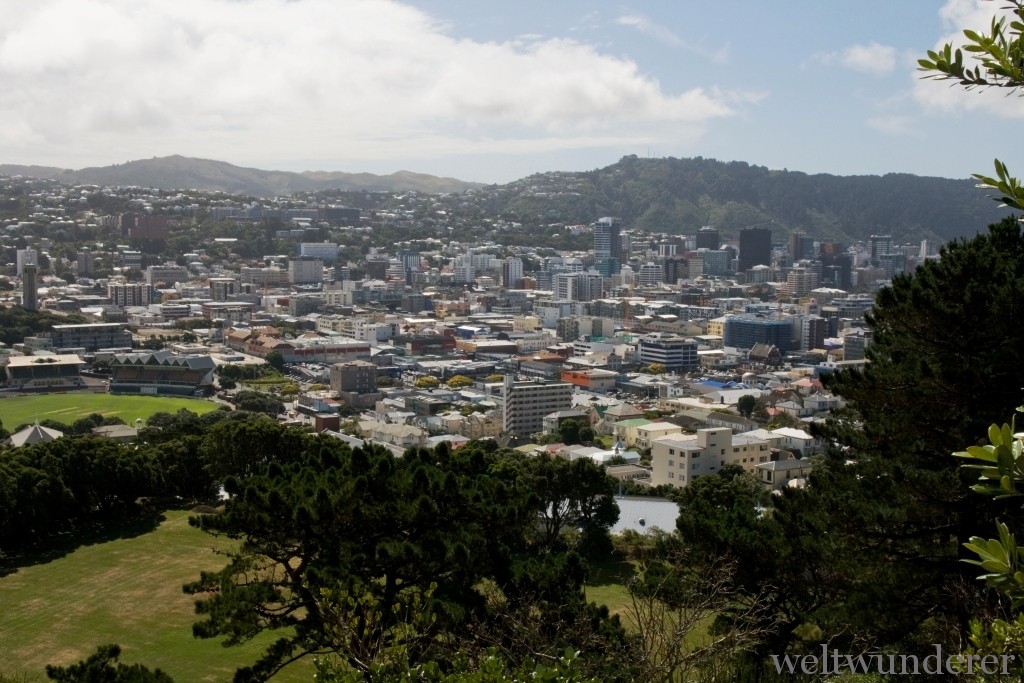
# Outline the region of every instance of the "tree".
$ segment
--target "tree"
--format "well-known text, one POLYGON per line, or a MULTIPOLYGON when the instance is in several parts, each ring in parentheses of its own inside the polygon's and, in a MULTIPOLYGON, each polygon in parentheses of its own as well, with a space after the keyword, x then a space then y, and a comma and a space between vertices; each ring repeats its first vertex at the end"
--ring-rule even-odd
POLYGON ((129 665, 118 663, 121 652, 119 645, 107 645, 99 647, 93 655, 77 664, 64 667, 49 665, 45 669, 48 678, 59 683, 173 683, 173 679, 159 669, 151 670, 139 664, 129 665))
MULTIPOLYGON (((685 487, 677 497, 680 513, 677 522, 680 548, 676 553, 676 570, 707 576, 716 564, 726 563, 729 567, 731 599, 717 613, 718 628, 758 634, 758 641, 752 648, 761 657, 785 652, 798 639, 799 628, 820 628, 822 640, 839 646, 865 642, 859 639, 869 635, 845 607, 848 594, 861 585, 871 587, 881 571, 870 572, 868 563, 860 563, 855 553, 846 549, 844 535, 831 533, 832 520, 819 508, 820 502, 811 492, 787 488, 769 513, 772 498, 753 476, 733 468, 723 468, 721 475, 700 477, 685 487)), ((895 609, 886 603, 883 609, 895 609)))
MULTIPOLYGON (((629 642, 617 619, 585 602, 582 588, 585 566, 578 554, 543 544, 537 532, 537 516, 562 499, 574 499, 576 525, 607 533, 610 496, 593 496, 587 501, 571 491, 538 495, 520 453, 498 450, 494 442, 472 442, 453 452, 445 444, 433 449, 410 449, 401 459, 374 445, 353 449, 329 437, 313 437, 247 479, 229 478, 224 485, 230 497, 222 514, 192 520, 207 532, 242 539, 224 570, 204 573, 184 590, 199 597, 194 632, 199 637, 222 637, 227 645, 246 642, 264 633, 276 637, 256 663, 236 672, 235 681, 264 681, 292 661, 310 654, 331 654, 347 670, 370 676, 399 657, 411 667, 435 661, 446 669, 464 655, 476 659, 494 647, 516 667, 529 659, 550 661, 567 647, 583 651, 580 659, 613 679, 627 680, 632 670, 627 657, 617 658, 629 642)), ((563 463, 583 471, 594 463, 563 463)))
POLYGON ((264 359, 268 365, 279 373, 283 373, 286 367, 285 360, 282 354, 278 351, 270 351, 264 359))
POLYGON ((427 375, 419 378, 413 383, 416 388, 429 390, 438 388, 440 385, 440 381, 435 377, 427 375))
POLYGON ((580 443, 580 423, 576 420, 571 418, 562 421, 559 425, 559 437, 564 444, 569 445, 574 445, 580 443))
POLYGON ((764 633, 763 626, 751 626, 763 620, 757 618, 761 605, 759 599, 747 600, 736 592, 733 585, 733 567, 719 558, 708 564, 688 556, 679 536, 653 530, 633 553, 637 567, 636 575, 627 585, 630 602, 625 611, 627 622, 639 636, 641 676, 637 680, 664 682, 687 680, 732 680, 745 653, 755 647, 764 633), (737 604, 748 604, 742 619, 734 619, 732 624, 724 628, 707 627, 725 612, 736 613, 737 604))
POLYGON ((546 455, 524 457, 511 455, 502 465, 512 469, 523 487, 536 495, 539 521, 535 542, 548 551, 563 549, 567 546, 567 532, 580 531, 582 542, 604 547, 609 528, 618 520, 619 510, 614 500, 615 480, 608 476, 603 467, 586 458, 570 461, 563 458, 546 455))
POLYGON ((446 385, 451 389, 456 390, 473 386, 476 382, 471 378, 464 375, 455 375, 446 381, 446 385))
POLYGON ((223 514, 192 520, 208 532, 244 538, 242 545, 222 571, 205 573, 185 590, 201 596, 196 609, 203 618, 194 628, 198 637, 224 637, 227 644, 246 642, 265 630, 279 635, 258 662, 235 675, 237 681, 264 680, 291 661, 310 653, 334 651, 356 669, 366 671, 372 662, 359 656, 393 644, 394 629, 417 598, 429 591, 430 627, 404 637, 415 661, 443 649, 442 633, 457 633, 467 620, 486 606, 480 581, 488 577, 502 584, 509 580, 510 552, 520 546, 527 520, 524 491, 516 491, 487 473, 487 461, 469 450, 465 455, 446 449, 410 451, 401 459, 378 447, 350 449, 334 439, 319 438, 298 451, 289 462, 277 463, 243 481, 230 478, 224 483, 231 497, 223 514), (351 624, 337 643, 330 642, 327 608, 341 611, 333 623, 351 624), (253 571, 264 579, 252 582, 253 571))
POLYGON ((300 429, 281 425, 262 414, 245 420, 228 420, 217 423, 206 431, 200 449, 207 473, 217 482, 222 484, 228 479, 233 477, 242 481, 262 473, 273 463, 282 464, 298 457, 308 444, 308 434, 300 429))
POLYGON ((740 415, 749 419, 752 415, 757 403, 756 397, 751 394, 745 394, 737 400, 737 409, 740 415))
POLYGON ((263 413, 269 416, 274 417, 284 412, 284 405, 280 400, 272 396, 257 391, 245 390, 235 394, 233 400, 238 409, 251 412, 263 413))

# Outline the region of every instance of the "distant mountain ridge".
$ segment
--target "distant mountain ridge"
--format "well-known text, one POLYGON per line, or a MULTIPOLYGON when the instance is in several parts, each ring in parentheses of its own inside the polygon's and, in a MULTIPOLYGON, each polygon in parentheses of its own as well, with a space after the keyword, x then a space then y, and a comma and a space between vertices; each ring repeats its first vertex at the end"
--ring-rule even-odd
POLYGON ((123 164, 74 170, 40 166, 0 165, 0 175, 19 175, 56 180, 64 184, 133 185, 169 190, 180 189, 197 189, 247 195, 264 198, 303 192, 327 190, 358 191, 419 191, 427 193, 456 193, 483 186, 483 184, 404 171, 386 175, 316 171, 299 173, 282 171, 268 171, 237 166, 226 162, 175 155, 132 161, 123 164))
POLYGON ((773 170, 736 161, 726 162, 703 158, 642 158, 628 156, 607 167, 580 173, 553 172, 537 174, 497 188, 496 211, 511 220, 588 223, 602 216, 619 216, 625 225, 657 232, 693 234, 706 224, 718 228, 723 237, 735 238, 743 227, 762 226, 771 227, 775 241, 784 240, 789 233, 800 231, 816 238, 846 242, 866 241, 871 234, 890 234, 897 243, 944 242, 976 234, 1010 214, 972 181, 898 174, 879 176, 842 176, 773 170))
POLYGON ((589 223, 603 216, 619 216, 626 226, 678 234, 693 234, 706 224, 717 227, 724 238, 735 238, 741 228, 760 224, 772 228, 776 241, 797 230, 819 239, 848 243, 867 240, 871 234, 890 234, 898 244, 947 241, 976 234, 1009 214, 971 181, 893 173, 882 176, 839 176, 770 169, 737 161, 727 162, 704 158, 642 158, 628 156, 611 165, 588 172, 542 172, 504 185, 487 185, 402 171, 386 176, 365 173, 264 171, 218 161, 172 156, 103 167, 72 170, 40 166, 0 165, 0 174, 39 177, 70 184, 140 186, 167 189, 201 189, 263 198, 322 190, 447 193, 483 188, 488 214, 534 226, 589 223))

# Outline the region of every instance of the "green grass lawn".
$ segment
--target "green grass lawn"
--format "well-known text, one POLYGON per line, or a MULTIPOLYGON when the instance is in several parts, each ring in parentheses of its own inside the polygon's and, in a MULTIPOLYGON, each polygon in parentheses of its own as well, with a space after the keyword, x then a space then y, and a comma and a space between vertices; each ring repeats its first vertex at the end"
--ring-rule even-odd
POLYGON ((171 397, 114 395, 83 392, 75 392, 8 397, 0 399, 0 420, 5 428, 11 430, 20 425, 49 419, 69 425, 81 418, 94 413, 117 416, 130 425, 138 418, 145 420, 157 412, 176 413, 181 407, 200 415, 217 409, 218 403, 198 399, 171 397))
POLYGON ((622 558, 611 558, 606 560, 590 560, 589 565, 589 571, 585 586, 585 593, 588 601, 601 605, 606 605, 612 614, 623 614, 632 603, 625 585, 634 576, 635 566, 630 560, 622 558))
MULTIPOLYGON (((166 671, 178 683, 229 682, 236 667, 254 662, 268 640, 225 649, 218 640, 196 640, 192 635, 194 597, 182 593, 181 585, 198 577, 199 570, 212 570, 224 565, 225 558, 212 552, 226 543, 187 525, 188 512, 170 510, 158 528, 138 535, 82 544, 67 554, 35 564, 27 564, 0 579, 0 671, 26 677, 26 681, 45 681, 45 664, 69 664, 89 656, 100 644, 117 643, 122 647, 122 663, 140 663, 166 671)), ((313 677, 312 662, 298 662, 272 680, 282 683, 311 682, 313 677)))

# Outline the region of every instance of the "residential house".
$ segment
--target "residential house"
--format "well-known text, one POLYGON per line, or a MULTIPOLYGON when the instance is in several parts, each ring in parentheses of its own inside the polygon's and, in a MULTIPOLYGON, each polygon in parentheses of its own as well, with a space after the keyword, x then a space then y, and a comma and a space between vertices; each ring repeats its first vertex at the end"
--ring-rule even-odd
POLYGON ((756 468, 756 476, 763 486, 774 491, 788 487, 801 485, 812 470, 812 463, 805 459, 789 458, 765 463, 759 463, 756 468))

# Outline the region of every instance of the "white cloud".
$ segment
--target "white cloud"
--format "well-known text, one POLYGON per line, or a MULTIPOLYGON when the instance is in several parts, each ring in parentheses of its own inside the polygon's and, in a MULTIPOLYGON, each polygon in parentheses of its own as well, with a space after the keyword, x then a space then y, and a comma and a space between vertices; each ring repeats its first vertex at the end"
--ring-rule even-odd
POLYGON ((715 50, 710 50, 699 44, 693 44, 684 40, 670 29, 642 15, 632 14, 618 17, 615 21, 616 24, 634 29, 641 33, 673 47, 679 47, 704 57, 716 63, 724 63, 728 61, 729 55, 729 48, 727 44, 715 50))
POLYGON ((625 15, 616 19, 617 24, 635 29, 660 41, 673 46, 685 46, 684 41, 669 29, 653 22, 649 19, 640 15, 625 15))
POLYGON ((563 38, 522 37, 507 43, 461 40, 427 14, 392 0, 108 0, 86 3, 77 0, 40 0, 15 4, 0 25, 0 159, 11 162, 42 161, 69 166, 175 153, 227 159, 276 160, 423 158, 450 150, 485 152, 513 147, 543 146, 547 150, 622 144, 670 131, 675 135, 700 134, 711 120, 732 115, 737 96, 711 89, 669 93, 631 61, 602 53, 592 46, 563 38))
POLYGON ((865 45, 853 45, 844 50, 841 57, 842 64, 851 69, 862 72, 879 75, 891 72, 896 66, 896 52, 895 48, 873 42, 865 45))
POLYGON ((897 64, 897 50, 893 47, 873 42, 867 44, 850 46, 837 52, 815 54, 813 60, 816 64, 832 65, 837 64, 849 69, 874 75, 884 75, 893 71, 897 64))
POLYGON ((887 115, 871 117, 867 121, 868 127, 872 129, 893 137, 904 138, 923 139, 927 137, 920 127, 920 122, 916 117, 903 115, 887 115))

